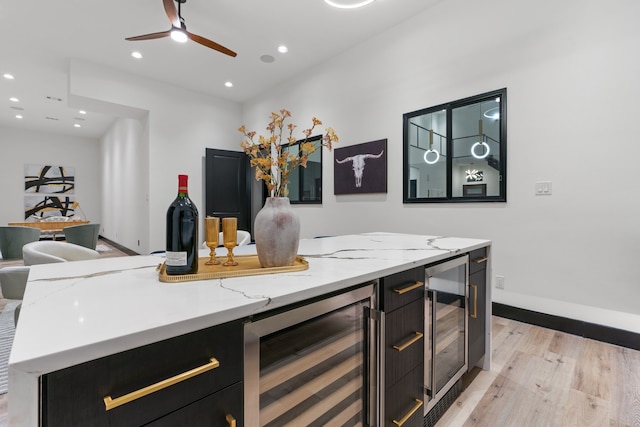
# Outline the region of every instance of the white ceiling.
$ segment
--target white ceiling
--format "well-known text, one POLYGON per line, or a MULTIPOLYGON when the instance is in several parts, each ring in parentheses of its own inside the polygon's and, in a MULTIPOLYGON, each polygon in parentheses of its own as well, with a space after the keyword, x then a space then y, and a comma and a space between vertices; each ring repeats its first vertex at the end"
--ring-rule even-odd
POLYGON ((358 44, 430 7, 439 0, 379 0, 360 9, 338 9, 330 7, 321 0, 188 0, 182 7, 182 15, 189 31, 214 41, 236 52, 238 57, 232 58, 191 41, 181 45, 168 38, 143 41, 125 41, 127 37, 169 30, 170 24, 160 0, 3 0, 0 5, 0 74, 12 73, 16 80, 0 79, 0 126, 17 127, 59 134, 67 134, 96 138, 102 135, 114 118, 89 111, 86 117, 67 107, 67 71, 70 58, 82 59, 138 75, 231 100, 242 102, 289 78, 358 44), (264 63, 259 58, 265 54, 275 57, 274 63, 264 63), (281 55, 276 49, 279 44, 288 45, 289 52, 281 55), (138 61, 129 55, 135 49, 145 57, 138 61), (226 81, 234 82, 232 88, 224 87, 226 81), (18 97, 20 102, 10 102, 9 97, 18 97), (22 114, 24 119, 16 119, 15 114, 22 114), (74 128, 73 123, 79 123, 82 128, 74 128), (63 101, 50 100, 46 97, 58 98, 63 101))

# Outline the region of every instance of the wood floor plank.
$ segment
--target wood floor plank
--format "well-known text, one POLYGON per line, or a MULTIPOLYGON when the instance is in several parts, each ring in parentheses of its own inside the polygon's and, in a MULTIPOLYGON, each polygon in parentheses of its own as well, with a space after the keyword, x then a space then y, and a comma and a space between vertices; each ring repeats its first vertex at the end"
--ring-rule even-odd
POLYGON ((569 391, 569 398, 566 405, 562 419, 557 425, 562 426, 577 426, 581 427, 600 426, 605 426, 609 425, 609 402, 573 389, 569 391))
POLYGON ((615 386, 611 386, 610 420, 617 425, 640 426, 640 352, 617 346, 611 346, 611 381, 615 386))
POLYGON ((611 396, 611 362, 609 349, 611 345, 589 339, 585 339, 582 353, 578 359, 578 365, 571 386, 574 389, 605 400, 610 400, 611 396))
POLYGON ((438 426, 462 426, 467 420, 483 398, 485 394, 497 377, 497 373, 493 371, 481 371, 461 396, 456 401, 453 408, 446 412, 438 422, 438 426))
POLYGON ((549 346, 549 351, 572 358, 577 360, 580 355, 584 341, 582 337, 558 331, 554 331, 552 340, 549 346))
POLYGON ((504 325, 502 329, 499 333, 493 333, 492 344, 493 351, 492 354, 492 363, 495 370, 499 372, 507 361, 511 358, 514 352, 526 341, 532 326, 518 322, 512 321, 504 322, 506 319, 502 319, 504 325))

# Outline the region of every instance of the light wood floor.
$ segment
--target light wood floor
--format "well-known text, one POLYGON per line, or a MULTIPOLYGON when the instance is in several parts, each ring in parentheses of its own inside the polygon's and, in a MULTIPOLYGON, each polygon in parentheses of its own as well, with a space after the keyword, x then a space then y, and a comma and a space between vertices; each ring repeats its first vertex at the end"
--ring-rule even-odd
POLYGON ((493 349, 492 370, 481 372, 439 421, 436 427, 474 426, 509 427, 627 426, 632 427, 640 426, 640 351, 633 350, 498 317, 493 317, 493 349))

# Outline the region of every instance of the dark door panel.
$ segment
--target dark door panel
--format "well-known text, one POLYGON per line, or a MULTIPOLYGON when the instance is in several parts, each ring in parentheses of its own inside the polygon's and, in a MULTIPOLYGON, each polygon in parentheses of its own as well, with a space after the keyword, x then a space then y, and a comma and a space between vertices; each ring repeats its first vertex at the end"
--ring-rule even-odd
POLYGON ((209 216, 226 217, 238 217, 238 229, 252 231, 250 188, 250 169, 248 159, 244 152, 239 152, 206 148, 206 180, 205 184, 206 200, 205 214, 209 216))

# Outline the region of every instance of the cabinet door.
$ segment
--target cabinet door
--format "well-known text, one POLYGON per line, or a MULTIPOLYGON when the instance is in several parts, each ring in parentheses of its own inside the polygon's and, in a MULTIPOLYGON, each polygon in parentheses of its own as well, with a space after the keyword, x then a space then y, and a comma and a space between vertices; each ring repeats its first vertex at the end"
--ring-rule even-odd
POLYGON ((469 317, 468 326, 469 334, 468 338, 469 342, 468 359, 468 370, 471 370, 482 358, 485 353, 486 318, 486 270, 482 269, 474 273, 469 276, 469 317))
POLYGON ((243 384, 240 382, 202 399, 159 419, 145 425, 148 427, 240 427, 244 426, 242 399, 243 388, 243 384))
POLYGON ((388 313, 413 301, 424 298, 424 288, 425 272, 424 267, 418 267, 413 269, 394 274, 381 279, 380 308, 384 312, 388 313))
POLYGON ((95 360, 48 374, 42 377, 42 425, 46 427, 63 426, 77 426, 108 427, 140 425, 163 416, 224 388, 242 380, 242 322, 236 321, 194 332, 95 360), (128 402, 117 407, 114 403, 128 402), (107 396, 111 401, 108 406, 106 400, 107 396))
MULTIPOLYGON (((386 341, 385 350, 385 379, 387 389, 393 385, 415 367, 424 363, 424 308, 425 304, 423 299, 419 299, 386 315, 385 328, 385 337, 386 341)), ((418 375, 423 376, 422 371, 418 375)))
POLYGON ((401 424, 404 427, 423 427, 423 414, 424 408, 423 397, 424 389, 422 379, 423 365, 420 365, 401 379, 393 386, 387 390, 385 401, 385 413, 383 427, 396 427, 401 424))

